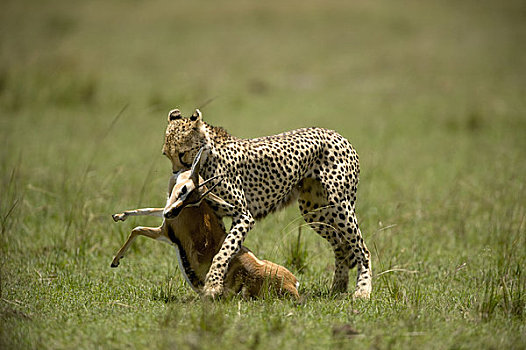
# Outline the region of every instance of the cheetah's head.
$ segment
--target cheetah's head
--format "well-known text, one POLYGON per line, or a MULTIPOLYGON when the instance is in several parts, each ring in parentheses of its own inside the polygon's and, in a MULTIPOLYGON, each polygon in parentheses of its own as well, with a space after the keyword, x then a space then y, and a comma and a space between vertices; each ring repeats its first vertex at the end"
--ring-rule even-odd
POLYGON ((174 172, 190 168, 193 160, 199 150, 206 142, 206 140, 201 127, 203 123, 201 113, 197 108, 190 118, 183 118, 179 110, 175 109, 169 112, 168 117, 168 124, 165 136, 165 141, 163 147, 163 155, 169 158, 172 164, 172 168, 174 172))

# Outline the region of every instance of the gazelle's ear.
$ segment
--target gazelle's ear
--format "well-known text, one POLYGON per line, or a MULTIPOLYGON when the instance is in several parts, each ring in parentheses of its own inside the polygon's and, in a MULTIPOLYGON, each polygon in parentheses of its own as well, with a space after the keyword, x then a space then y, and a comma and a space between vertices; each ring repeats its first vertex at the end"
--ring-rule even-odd
POLYGON ((234 208, 234 206, 230 204, 225 201, 220 197, 216 195, 211 192, 209 192, 206 196, 207 200, 208 200, 220 206, 232 208, 234 208))
POLYGON ((199 187, 199 178, 200 164, 201 156, 203 151, 202 147, 198 152, 194 159, 192 166, 191 171, 190 179, 193 181, 196 188, 199 187))
POLYGON ((181 119, 182 117, 180 111, 177 109, 172 109, 168 114, 168 120, 169 122, 174 120, 181 119))
POLYGON ((198 123, 202 121, 202 114, 200 110, 198 109, 197 108, 190 118, 190 120, 198 123))

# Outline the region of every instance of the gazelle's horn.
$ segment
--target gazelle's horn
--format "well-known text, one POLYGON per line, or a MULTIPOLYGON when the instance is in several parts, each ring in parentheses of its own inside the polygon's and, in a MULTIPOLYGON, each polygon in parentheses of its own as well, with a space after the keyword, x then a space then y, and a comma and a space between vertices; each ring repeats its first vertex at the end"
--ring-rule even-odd
MULTIPOLYGON (((207 195, 216 187, 222 182, 224 178, 222 177, 221 177, 218 182, 213 185, 202 195, 200 197, 199 201, 201 200, 207 195)), ((220 176, 216 176, 212 178, 211 178, 206 181, 207 182, 215 178, 219 177, 220 176)))
MULTIPOLYGON (((206 185, 208 183, 220 177, 221 177, 221 175, 217 175, 215 176, 214 176, 204 181, 197 186, 197 188, 199 188, 206 185)), ((216 185, 214 187, 218 185, 216 183, 216 185)))
POLYGON ((200 197, 200 201, 201 200, 206 196, 208 196, 208 200, 216 204, 217 205, 229 208, 233 208, 235 207, 231 204, 227 202, 220 197, 212 193, 211 191, 222 182, 224 178, 220 177, 222 178, 208 190, 200 197))
MULTIPOLYGON (((218 205, 231 208, 234 208, 234 206, 228 203, 221 198, 211 192, 211 191, 223 181, 222 177, 220 180, 209 189, 195 201, 187 205, 196 205, 200 203, 207 196, 210 201, 218 205)), ((207 180, 206 182, 209 182, 210 180, 218 178, 220 176, 216 176, 212 178, 207 180)))
POLYGON ((198 152, 194 159, 191 169, 191 173, 190 178, 194 183, 197 188, 199 185, 199 176, 200 164, 201 156, 203 151, 202 147, 198 152))

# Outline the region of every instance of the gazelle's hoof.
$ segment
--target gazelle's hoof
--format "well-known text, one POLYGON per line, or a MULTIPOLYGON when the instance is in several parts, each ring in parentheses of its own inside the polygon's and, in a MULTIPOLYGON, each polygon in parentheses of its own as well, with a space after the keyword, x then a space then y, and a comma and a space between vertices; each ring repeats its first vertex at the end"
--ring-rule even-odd
POLYGON ((110 266, 111 268, 115 268, 119 266, 119 262, 117 261, 112 261, 111 265, 110 266))
POLYGON ((125 215, 127 214, 122 213, 120 214, 113 214, 112 217, 115 222, 121 221, 125 221, 127 216, 125 215))

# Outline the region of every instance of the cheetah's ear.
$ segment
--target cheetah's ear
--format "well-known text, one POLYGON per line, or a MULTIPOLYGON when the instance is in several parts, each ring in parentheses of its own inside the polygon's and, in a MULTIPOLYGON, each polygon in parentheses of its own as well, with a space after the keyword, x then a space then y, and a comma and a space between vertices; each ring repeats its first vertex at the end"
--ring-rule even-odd
POLYGON ((182 117, 180 111, 177 109, 172 109, 168 114, 168 120, 169 122, 174 120, 181 119, 182 117))
POLYGON ((200 110, 198 109, 197 108, 190 118, 191 121, 198 122, 198 123, 202 121, 202 114, 200 110))

